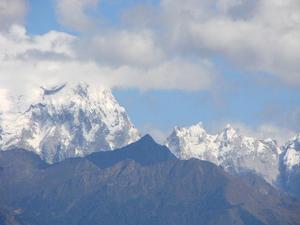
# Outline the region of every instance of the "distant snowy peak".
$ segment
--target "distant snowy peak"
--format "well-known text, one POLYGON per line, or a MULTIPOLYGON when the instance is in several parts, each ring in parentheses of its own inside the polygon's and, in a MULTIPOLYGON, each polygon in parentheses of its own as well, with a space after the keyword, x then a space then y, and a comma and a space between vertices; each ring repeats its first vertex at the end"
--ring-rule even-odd
POLYGON ((167 139, 166 144, 178 158, 183 159, 197 158, 203 160, 207 160, 223 167, 227 171, 234 174, 253 172, 262 176, 271 183, 275 183, 279 172, 279 164, 278 164, 280 148, 277 146, 276 142, 270 139, 264 140, 260 140, 250 137, 246 137, 239 134, 232 126, 228 125, 220 132, 216 134, 209 134, 203 127, 202 123, 199 123, 190 127, 184 127, 182 128, 176 127, 172 133, 167 139))
POLYGON ((282 152, 280 156, 281 182, 281 184, 284 190, 295 196, 300 197, 300 134, 298 134, 298 135, 290 139, 285 146, 282 147, 282 152))
POLYGON ((289 140, 289 141, 283 148, 283 162, 286 168, 286 170, 292 170, 296 168, 300 169, 300 134, 298 134, 298 135, 289 140))
POLYGON ((1 149, 8 149, 12 147, 20 147, 34 151, 41 155, 41 157, 50 162, 60 161, 67 158, 86 155, 92 152, 98 151, 111 150, 122 147, 139 139, 139 134, 137 130, 130 121, 124 108, 120 106, 109 89, 91 87, 84 83, 73 86, 65 84, 49 88, 42 87, 40 100, 32 105, 25 113, 18 113, 7 116, 2 122, 2 141, 0 140, 1 149))
POLYGON ((208 135, 206 131, 203 127, 202 123, 197 124, 190 127, 175 127, 172 133, 167 139, 166 146, 170 148, 174 155, 181 159, 185 159, 196 158, 203 159, 202 157, 204 152, 207 151, 207 145, 210 139, 214 138, 213 137, 212 135, 208 135))

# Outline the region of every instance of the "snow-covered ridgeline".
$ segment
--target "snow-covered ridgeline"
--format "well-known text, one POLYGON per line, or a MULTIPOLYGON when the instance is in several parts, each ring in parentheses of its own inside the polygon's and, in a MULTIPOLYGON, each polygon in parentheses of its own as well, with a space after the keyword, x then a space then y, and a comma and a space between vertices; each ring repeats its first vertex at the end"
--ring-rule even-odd
POLYGON ((300 166, 300 137, 291 139, 287 145, 280 147, 275 140, 270 139, 260 140, 255 138, 243 136, 228 124, 223 131, 216 134, 209 134, 203 127, 202 123, 199 123, 190 127, 176 127, 172 133, 167 139, 166 144, 177 157, 181 159, 185 159, 196 158, 210 161, 222 167, 227 171, 234 174, 240 174, 252 172, 261 176, 274 185, 279 182, 283 167, 284 168, 289 170, 300 166), (282 167, 279 165, 285 165, 282 167))

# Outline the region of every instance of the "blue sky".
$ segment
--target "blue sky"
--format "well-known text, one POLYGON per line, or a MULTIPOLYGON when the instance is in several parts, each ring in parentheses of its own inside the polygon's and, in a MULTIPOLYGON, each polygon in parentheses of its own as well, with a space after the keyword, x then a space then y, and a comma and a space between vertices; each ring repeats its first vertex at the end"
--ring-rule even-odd
MULTIPOLYGON (((300 121, 300 89, 299 66, 293 62, 300 55, 295 51, 299 48, 297 41, 290 40, 286 43, 284 37, 276 36, 278 28, 285 26, 273 20, 272 13, 280 12, 284 15, 289 15, 294 12, 293 0, 289 0, 284 10, 288 7, 289 11, 285 11, 279 7, 271 7, 263 8, 263 5, 258 5, 254 8, 235 0, 230 4, 220 0, 214 5, 207 6, 201 1, 187 1, 183 7, 179 1, 137 0, 84 0, 83 4, 73 9, 66 8, 72 0, 55 1, 51 0, 27 0, 25 17, 22 22, 29 38, 46 34, 51 30, 59 31, 65 34, 69 34, 81 40, 78 45, 84 47, 76 51, 77 57, 85 62, 92 61, 101 66, 106 65, 113 69, 127 66, 138 71, 156 71, 154 67, 159 67, 160 61, 183 62, 196 68, 200 67, 198 61, 204 64, 204 73, 214 71, 213 75, 203 76, 182 74, 182 78, 175 77, 171 86, 162 84, 143 84, 152 80, 151 73, 139 84, 121 81, 113 87, 114 93, 119 101, 127 110, 134 124, 144 133, 151 132, 156 133, 158 139, 169 133, 175 125, 186 126, 202 121, 207 128, 214 131, 227 123, 236 124, 249 133, 259 133, 260 126, 267 125, 274 127, 274 136, 281 135, 280 131, 285 129, 295 133, 300 131, 297 125, 300 121), (114 39, 118 40, 121 30, 126 35, 134 33, 135 37, 148 41, 141 51, 142 55, 126 60, 136 53, 129 51, 137 46, 126 46, 129 50, 124 49, 119 53, 119 49, 109 57, 97 53, 111 51, 100 47, 98 51, 93 52, 94 45, 87 51, 81 50, 89 47, 89 43, 100 36, 102 41, 114 39), (275 37, 270 39, 279 45, 278 50, 273 48, 262 38, 265 32, 275 37), (149 51, 149 60, 138 60, 149 51), (271 31, 263 26, 270 23, 271 31), (244 32, 251 26, 251 33, 244 32), (211 66, 206 69, 207 60, 211 66), (215 30, 221 22, 222 27, 215 30), (88 30, 84 24, 91 26, 88 30), (154 53, 157 57, 150 58, 154 53), (249 18, 242 17, 249 14, 249 18), (219 21, 213 26, 215 20, 219 21), (216 31, 221 33, 213 35, 216 31), (185 83, 185 78, 190 81, 185 83), (211 13, 205 13, 212 9, 211 13), (248 37, 250 33, 254 36, 248 37), (241 17, 241 12, 245 12, 241 17)), ((109 42, 108 46, 123 46, 109 42)), ((157 82, 169 82, 163 79, 157 82)), ((265 0, 266 6, 271 1, 265 0)), ((298 32, 297 24, 293 24, 298 32)), ((79 80, 85 80, 83 75, 79 80)))
POLYGON ((224 81, 230 83, 228 87, 218 91, 217 96, 201 91, 153 91, 141 92, 137 90, 126 91, 122 90, 115 91, 115 95, 126 108, 133 120, 142 130, 148 127, 153 127, 158 128, 164 131, 168 131, 176 125, 181 126, 188 126, 202 121, 207 129, 214 130, 227 123, 243 123, 250 127, 254 128, 266 123, 274 124, 281 127, 289 127, 298 132, 298 122, 289 117, 299 108, 300 102, 300 90, 296 87, 282 86, 280 83, 262 84, 244 78, 238 71, 223 69, 225 77, 231 76, 230 81, 226 80, 224 81))

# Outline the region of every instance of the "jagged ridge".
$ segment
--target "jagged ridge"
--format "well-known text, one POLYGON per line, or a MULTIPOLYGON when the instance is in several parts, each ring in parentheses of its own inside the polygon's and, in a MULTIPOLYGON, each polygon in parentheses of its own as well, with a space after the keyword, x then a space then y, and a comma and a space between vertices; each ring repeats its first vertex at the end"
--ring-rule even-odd
POLYGON ((175 155, 181 159, 185 159, 195 158, 212 162, 219 165, 232 174, 242 175, 251 173, 259 175, 267 181, 275 186, 279 187, 293 195, 300 197, 300 134, 287 142, 284 146, 279 146, 276 141, 269 138, 264 140, 260 140, 255 138, 243 136, 237 131, 229 125, 222 131, 214 135, 207 133, 202 124, 203 123, 199 123, 190 127, 176 127, 172 133, 167 139, 166 144, 175 155))
POLYGON ((242 136, 234 129, 229 125, 221 132, 214 135, 208 134, 201 123, 200 123, 193 126, 181 128, 176 127, 173 132, 168 138, 166 144, 177 157, 183 159, 197 158, 203 160, 207 160, 223 167, 227 171, 233 174, 238 174, 250 172, 253 172, 260 175, 272 184, 276 183, 279 172, 279 156, 280 148, 278 147, 276 142, 270 139, 264 140, 258 140, 254 138, 242 136))

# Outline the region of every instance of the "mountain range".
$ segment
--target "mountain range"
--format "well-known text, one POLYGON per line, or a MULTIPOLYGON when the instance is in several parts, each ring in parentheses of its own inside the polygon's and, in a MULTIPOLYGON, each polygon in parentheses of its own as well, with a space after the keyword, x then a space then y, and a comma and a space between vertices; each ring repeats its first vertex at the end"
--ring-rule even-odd
MULTIPOLYGON (((140 139, 140 134, 130 120, 125 110, 117 101, 110 90, 102 88, 95 88, 83 83, 74 86, 65 84, 49 88, 41 87, 40 92, 40 97, 23 112, 8 112, 0 114, 0 149, 4 150, 19 149, 26 149, 38 155, 46 162, 52 164, 76 157, 84 157, 96 152, 104 152, 113 150, 123 147, 140 139)), ((204 128, 201 123, 188 127, 176 127, 164 143, 178 159, 185 160, 194 158, 211 162, 221 167, 228 173, 242 177, 254 174, 260 176, 273 186, 300 198, 300 136, 293 137, 284 146, 279 146, 275 140, 270 139, 260 140, 256 138, 243 136, 230 125, 226 126, 222 131, 216 134, 209 134, 204 128)))
POLYGON ((175 127, 172 133, 167 139, 166 144, 175 155, 180 159, 188 159, 195 158, 212 162, 217 165, 221 166, 224 170, 234 175, 255 174, 260 176, 274 186, 300 198, 300 184, 299 180, 300 176, 300 135, 291 139, 283 146, 279 146, 276 141, 269 138, 264 140, 260 140, 252 137, 247 137, 242 135, 228 124, 224 130, 216 134, 209 134, 203 127, 202 122, 190 127, 175 127))
POLYGON ((3 225, 62 225, 66 224, 89 225, 105 225, 109 224, 120 225, 136 224, 145 225, 222 225, 226 224, 243 225, 281 225, 285 224, 296 225, 300 224, 300 201, 280 192, 256 175, 241 178, 227 173, 221 168, 212 163, 196 159, 184 160, 179 160, 171 153, 167 147, 156 144, 148 134, 138 141, 123 148, 111 151, 92 153, 86 157, 69 159, 53 164, 49 164, 42 160, 35 153, 20 149, 14 149, 0 152, 0 220, 3 225))

